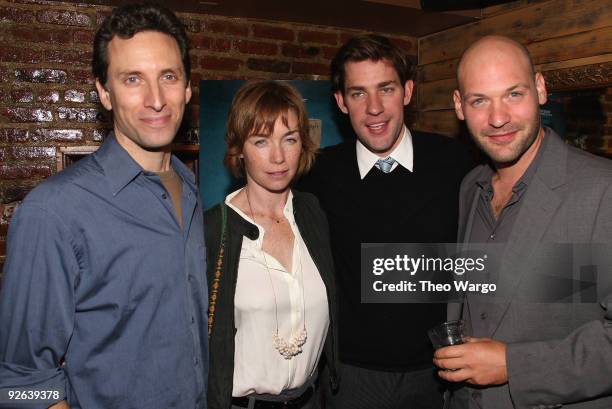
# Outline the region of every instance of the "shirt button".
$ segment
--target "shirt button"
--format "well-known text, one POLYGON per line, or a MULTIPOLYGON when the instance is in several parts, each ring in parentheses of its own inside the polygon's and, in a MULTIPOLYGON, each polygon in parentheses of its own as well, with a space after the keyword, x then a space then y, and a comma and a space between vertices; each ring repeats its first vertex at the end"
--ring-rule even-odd
POLYGON ((163 199, 167 199, 167 194, 163 193, 162 196, 163 199))
POLYGON ((489 237, 490 239, 494 239, 495 238, 495 234, 491 234, 489 237))
POLYGON ((483 320, 485 320, 487 318, 487 314, 488 313, 484 312, 480 314, 480 318, 483 320))
POLYGON ((195 324, 195 319, 192 315, 191 320, 192 325, 194 322, 195 324))
POLYGON ((194 360, 194 366, 197 366, 199 362, 197 357, 195 357, 194 360))

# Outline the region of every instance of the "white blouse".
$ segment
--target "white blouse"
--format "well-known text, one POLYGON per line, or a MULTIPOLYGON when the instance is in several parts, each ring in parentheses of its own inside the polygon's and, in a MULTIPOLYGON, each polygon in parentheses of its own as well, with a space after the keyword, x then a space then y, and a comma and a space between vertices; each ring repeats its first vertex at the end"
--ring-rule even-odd
POLYGON ((329 325, 328 304, 325 286, 299 231, 295 222, 292 203, 293 195, 289 193, 284 212, 294 235, 292 262, 292 271, 288 271, 270 254, 264 254, 262 247, 265 230, 230 202, 241 189, 226 196, 225 203, 246 220, 256 225, 260 235, 255 241, 243 236, 234 302, 235 306, 234 312, 236 325, 233 386, 232 397, 240 397, 255 393, 280 394, 283 390, 301 387, 315 370, 321 354, 329 325), (300 332, 306 322, 307 338, 300 354, 286 360, 273 346, 273 336, 276 330, 275 307, 275 294, 277 303, 279 336, 288 341, 300 332))

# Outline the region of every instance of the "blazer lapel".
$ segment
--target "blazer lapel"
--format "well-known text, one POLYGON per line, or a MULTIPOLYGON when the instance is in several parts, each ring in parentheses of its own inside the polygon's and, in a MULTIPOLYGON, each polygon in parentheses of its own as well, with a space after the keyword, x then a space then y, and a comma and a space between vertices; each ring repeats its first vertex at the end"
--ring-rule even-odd
POLYGON ((480 190, 477 185, 477 181, 482 178, 484 174, 488 171, 488 165, 478 165, 478 170, 474 170, 467 175, 463 182, 465 186, 465 191, 460 194, 459 203, 459 208, 458 231, 457 237, 459 243, 468 243, 471 235, 471 232, 480 194, 480 190))
POLYGON ((547 230, 563 200, 559 192, 555 189, 565 184, 567 151, 566 146, 554 132, 548 130, 545 137, 549 139, 544 148, 539 166, 528 186, 518 215, 504 251, 499 271, 499 278, 498 291, 502 291, 504 296, 489 312, 490 321, 488 327, 490 331, 489 337, 494 336, 510 306, 516 297, 516 292, 537 248, 536 244, 540 241, 547 230))
MULTIPOLYGON (((469 245, 468 241, 471 234, 471 227, 472 227, 480 192, 475 182, 485 169, 484 165, 472 181, 467 184, 468 188, 466 188, 465 193, 461 194, 458 225, 458 231, 457 235, 458 239, 457 249, 461 252, 465 251, 469 245)), ((464 293, 460 294, 461 302, 449 302, 447 306, 447 320, 458 320, 464 318, 464 307, 467 301, 464 293)))

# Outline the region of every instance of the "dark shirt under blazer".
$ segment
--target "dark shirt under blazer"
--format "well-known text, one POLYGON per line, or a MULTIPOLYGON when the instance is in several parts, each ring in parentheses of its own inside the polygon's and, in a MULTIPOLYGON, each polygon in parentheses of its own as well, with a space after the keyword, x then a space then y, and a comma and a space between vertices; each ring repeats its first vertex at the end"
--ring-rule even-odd
MULTIPOLYGON (((524 409, 539 408, 612 409, 612 253, 608 250, 612 241, 612 161, 596 157, 566 144, 553 130, 546 129, 546 143, 541 145, 541 155, 520 205, 519 211, 511 229, 500 266, 498 291, 503 290, 506 297, 495 303, 485 303, 475 294, 467 294, 464 308, 454 304, 449 304, 449 319, 458 319, 462 310, 467 316, 475 337, 489 337, 507 343, 508 384, 475 389, 468 384, 453 394, 450 407, 454 409, 524 409), (602 254, 598 246, 593 247, 592 260, 605 271, 598 271, 598 302, 531 303, 520 300, 522 294, 537 291, 543 295, 553 290, 551 286, 533 286, 537 275, 554 278, 557 273, 555 266, 536 252, 539 243, 604 243, 608 251, 602 254)), ((459 240, 468 242, 475 217, 481 192, 477 182, 488 172, 487 164, 476 168, 465 177, 461 186, 459 240)))

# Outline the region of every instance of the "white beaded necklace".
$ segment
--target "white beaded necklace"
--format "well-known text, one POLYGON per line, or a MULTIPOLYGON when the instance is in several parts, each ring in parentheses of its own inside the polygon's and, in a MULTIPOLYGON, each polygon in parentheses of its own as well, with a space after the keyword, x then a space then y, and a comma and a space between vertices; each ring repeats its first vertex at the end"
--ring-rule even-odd
MULTIPOLYGON (((283 337, 279 336, 278 313, 277 299, 270 271, 265 254, 263 250, 263 240, 260 249, 272 289, 274 298, 275 318, 276 330, 272 337, 273 345, 282 357, 288 360, 301 353, 303 345, 306 343, 307 337, 307 332, 305 323, 306 317, 305 301, 304 292, 303 273, 301 261, 301 255, 298 249, 298 257, 300 269, 303 310, 303 328, 296 334, 292 334, 289 340, 284 339, 283 337)), ((255 215, 251 205, 247 187, 245 187, 245 193, 252 219, 256 223, 255 215)), ((279 219, 275 222, 279 223, 279 219)))

